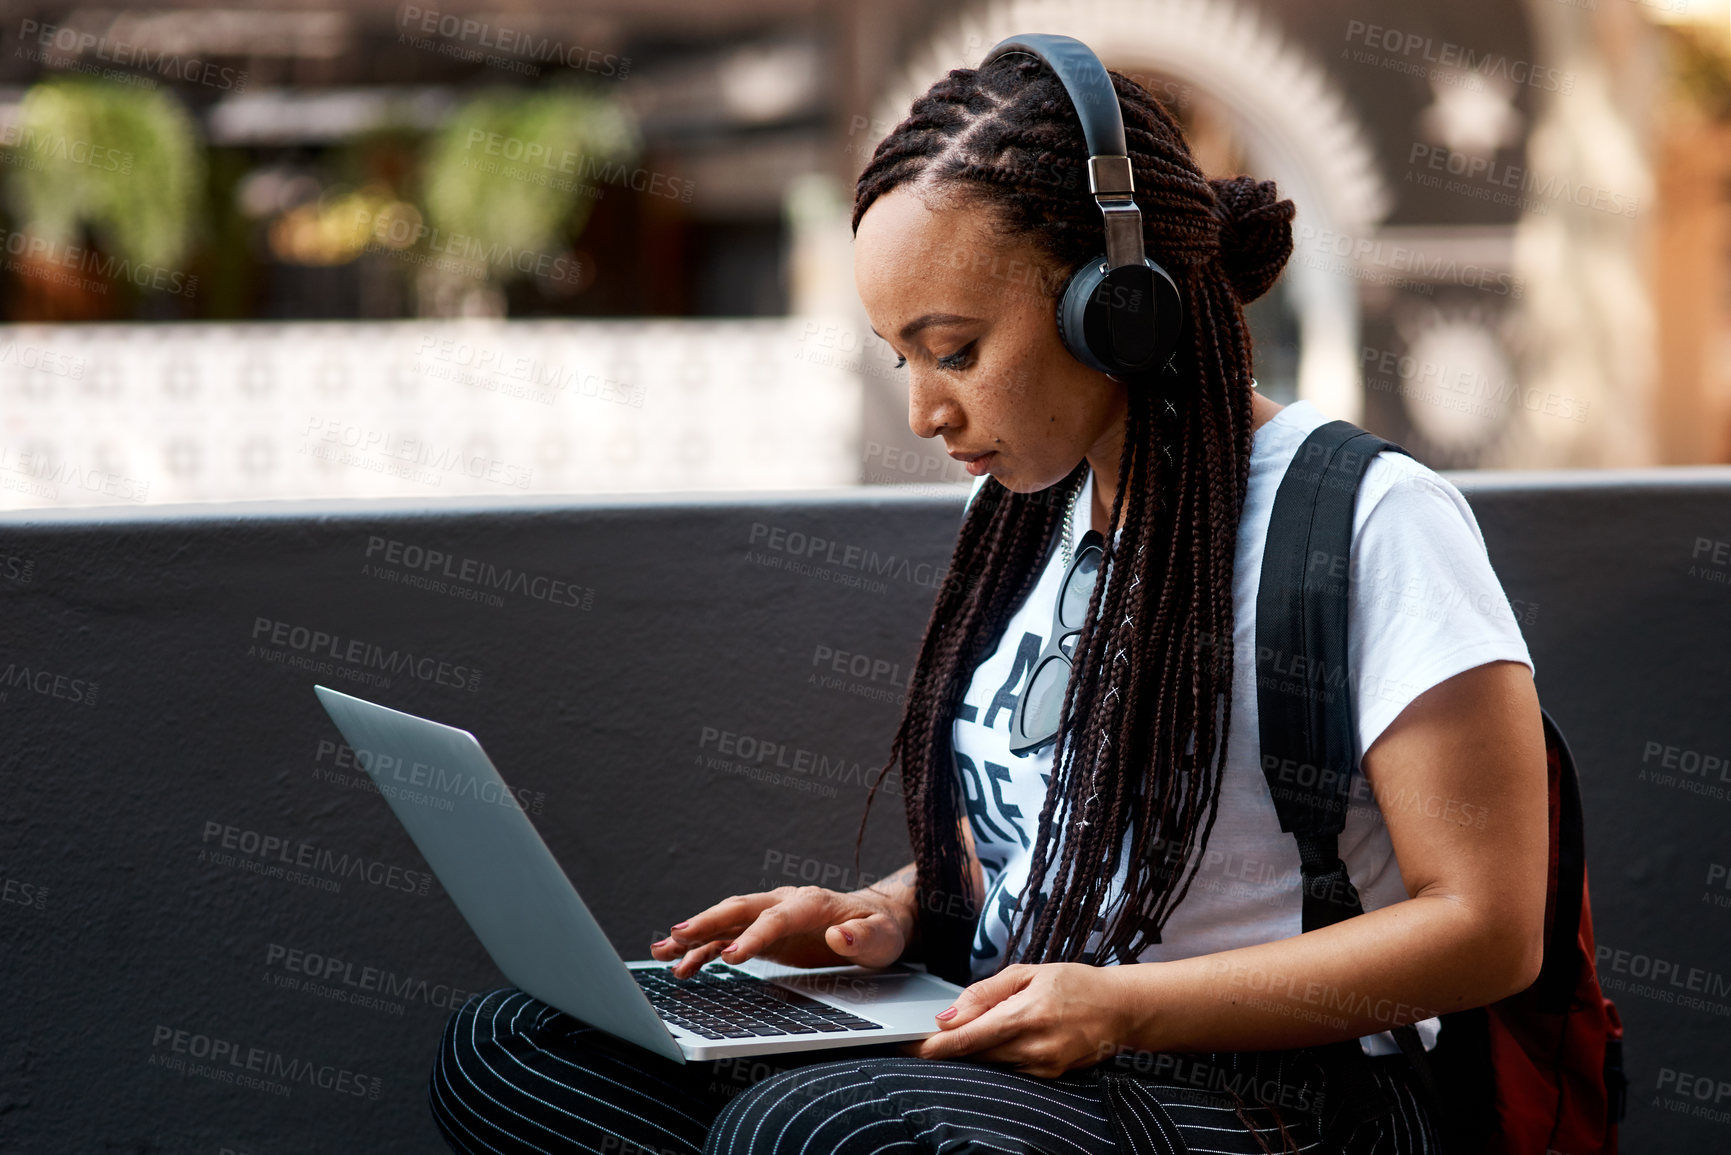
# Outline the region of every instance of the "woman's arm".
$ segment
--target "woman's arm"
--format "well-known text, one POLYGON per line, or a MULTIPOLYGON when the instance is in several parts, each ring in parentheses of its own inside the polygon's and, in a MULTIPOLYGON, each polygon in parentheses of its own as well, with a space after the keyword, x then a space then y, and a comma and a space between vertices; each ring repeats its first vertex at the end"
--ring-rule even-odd
POLYGON ((1520 662, 1504 661, 1485 664, 1446 680, 1410 703, 1367 752, 1362 765, 1388 827, 1409 899, 1293 938, 1170 963, 1118 968, 1127 1017, 1125 1043, 1152 1050, 1255 1049, 1304 1046, 1370 1034, 1436 1014, 1490 1003, 1531 985, 1541 965, 1548 862, 1548 793, 1542 724, 1531 674, 1520 662))
POLYGON ((1500 660, 1454 675, 1413 700, 1367 751, 1362 765, 1386 821, 1410 899, 1292 938, 1176 961, 1104 967, 1013 965, 969 988, 940 1032, 908 1051, 932 1059, 960 1056, 1016 1062, 1033 1074, 1051 1075, 1099 1061, 1122 1046, 1147 1051, 1259 1050, 1306 1046, 1362 1036, 1441 1013, 1492 1002, 1531 985, 1542 961, 1548 850, 1547 772, 1537 696, 1527 667, 1500 660))

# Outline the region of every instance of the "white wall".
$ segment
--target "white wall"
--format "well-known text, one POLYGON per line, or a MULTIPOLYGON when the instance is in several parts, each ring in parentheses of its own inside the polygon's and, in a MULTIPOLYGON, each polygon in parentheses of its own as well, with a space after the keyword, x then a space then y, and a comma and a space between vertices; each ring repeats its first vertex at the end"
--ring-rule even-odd
POLYGON ((0 326, 0 508, 250 499, 805 487, 854 484, 860 479, 859 384, 849 368, 810 357, 811 323, 796 319, 723 321, 540 322, 534 321, 143 325, 0 326))

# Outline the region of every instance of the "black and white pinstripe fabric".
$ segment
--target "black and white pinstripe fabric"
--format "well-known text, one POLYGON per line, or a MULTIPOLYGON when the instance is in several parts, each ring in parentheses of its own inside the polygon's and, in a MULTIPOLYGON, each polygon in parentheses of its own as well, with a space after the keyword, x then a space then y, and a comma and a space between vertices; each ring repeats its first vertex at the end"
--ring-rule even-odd
POLYGON ((1439 1148, 1430 1121, 1408 1085, 1403 1056, 1369 1058, 1339 1049, 1185 1056, 1147 1056, 1132 1080, 1105 1065, 1046 1080, 980 1062, 915 1060, 882 1046, 680 1065, 607 1035, 511 987, 471 997, 448 1021, 428 1087, 432 1112, 447 1143, 462 1155, 541 1153, 548 1155, 935 1155, 1256 1155, 1283 1149, 1345 1155, 1435 1155, 1439 1148), (1137 1095, 1136 1110, 1107 1109, 1107 1095, 1137 1095))

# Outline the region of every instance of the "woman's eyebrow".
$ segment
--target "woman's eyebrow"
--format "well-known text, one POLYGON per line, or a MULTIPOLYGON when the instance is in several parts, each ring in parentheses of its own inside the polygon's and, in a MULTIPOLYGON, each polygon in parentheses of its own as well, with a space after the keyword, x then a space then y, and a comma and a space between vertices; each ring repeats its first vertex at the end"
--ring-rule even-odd
POLYGON ((979 319, 962 315, 947 313, 928 313, 909 322, 900 329, 898 336, 902 341, 906 341, 922 330, 932 326, 971 322, 979 319))

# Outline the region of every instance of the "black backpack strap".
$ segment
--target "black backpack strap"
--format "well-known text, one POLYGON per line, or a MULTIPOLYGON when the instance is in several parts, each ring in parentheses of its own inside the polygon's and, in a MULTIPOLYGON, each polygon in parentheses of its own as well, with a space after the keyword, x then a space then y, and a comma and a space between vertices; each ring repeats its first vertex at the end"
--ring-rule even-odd
MULTIPOLYGON (((1563 1015, 1574 1009, 1583 967, 1590 965, 1580 947, 1579 933, 1586 886, 1583 807, 1577 767, 1562 732, 1546 710, 1540 709, 1548 748, 1557 750, 1560 770, 1558 788, 1559 814, 1557 879, 1553 910, 1541 970, 1532 988, 1539 1009, 1563 1015)), ((1607 1097, 1607 1122, 1615 1127, 1626 1118, 1628 1078, 1623 1068, 1622 1039, 1607 1037, 1603 1073, 1607 1097)))
POLYGON ((1363 911, 1337 851, 1356 761, 1355 713, 1348 675, 1348 576, 1354 505, 1359 484, 1372 459, 1383 450, 1407 451, 1346 421, 1338 420, 1319 425, 1302 443, 1280 482, 1271 514, 1257 595, 1257 684, 1261 762, 1282 829, 1298 841, 1303 889, 1302 931, 1328 925, 1363 911))
MULTIPOLYGON (((1301 444, 1280 483, 1270 518, 1257 599, 1257 690, 1262 764, 1282 830, 1293 834, 1298 844, 1303 892, 1301 931, 1316 929, 1362 913, 1362 905, 1338 851, 1353 774, 1357 772, 1355 711, 1348 666, 1348 598, 1353 517, 1358 487, 1377 453, 1407 450, 1341 419, 1320 425, 1301 444)), ((1391 1031, 1435 1113, 1443 1108, 1426 1053, 1415 1027, 1405 1023, 1391 1031)))
POLYGON ((1554 720, 1540 707, 1547 747, 1555 747, 1559 755, 1559 817, 1557 875, 1553 915, 1540 972, 1532 988, 1539 1008, 1552 1013, 1567 1013, 1575 998, 1584 959, 1578 942, 1584 891, 1585 856, 1582 805, 1578 777, 1572 755, 1554 720))

